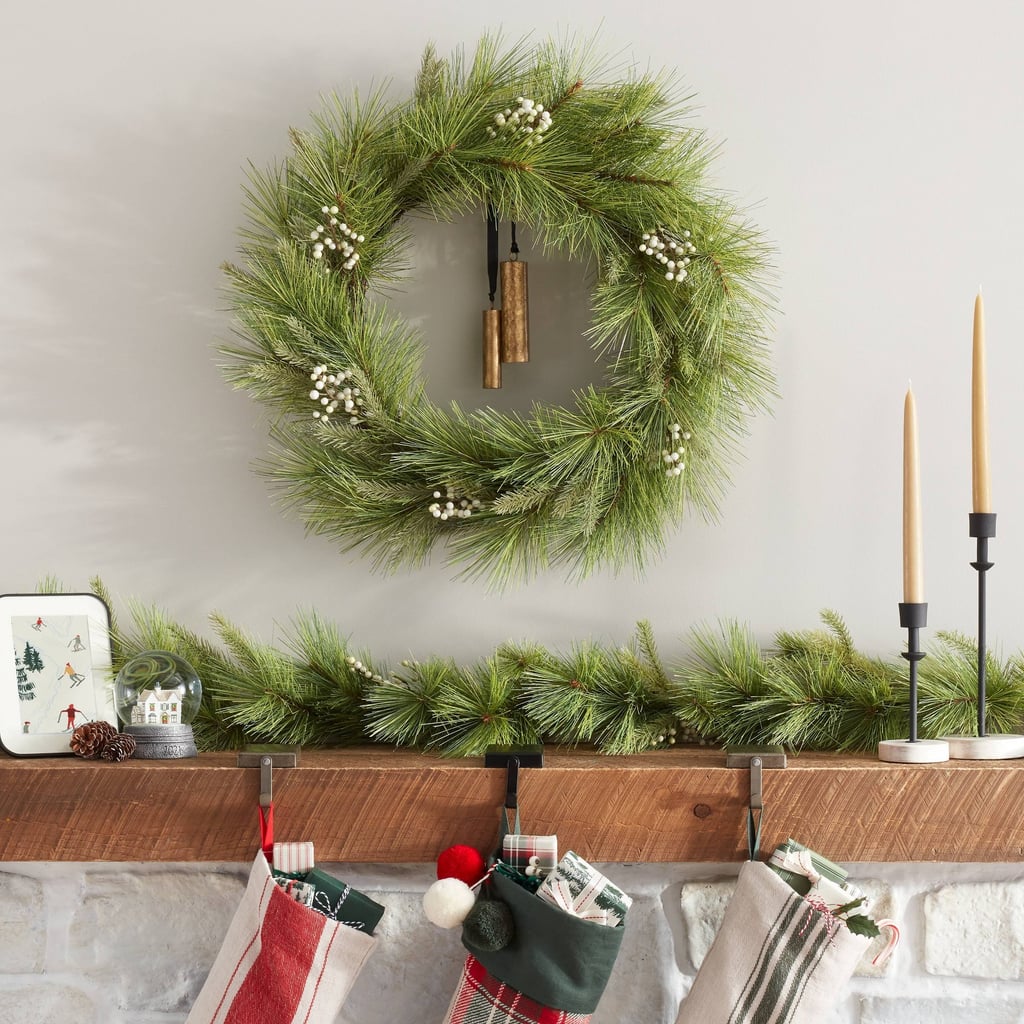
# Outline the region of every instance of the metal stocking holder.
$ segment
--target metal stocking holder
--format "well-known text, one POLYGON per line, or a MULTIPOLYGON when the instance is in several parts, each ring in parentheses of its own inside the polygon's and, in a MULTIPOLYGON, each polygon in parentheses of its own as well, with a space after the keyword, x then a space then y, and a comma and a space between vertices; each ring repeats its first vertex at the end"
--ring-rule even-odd
POLYGON ((764 747, 736 747, 726 748, 726 767, 749 767, 750 779, 750 791, 747 812, 747 826, 748 860, 754 860, 758 858, 764 806, 762 769, 767 768, 785 768, 787 763, 785 751, 781 746, 766 746, 764 747))
POLYGON ((271 859, 274 836, 272 771, 274 767, 283 768, 298 766, 298 747, 282 747, 274 748, 269 746, 264 749, 251 749, 238 752, 236 763, 237 767, 256 767, 260 768, 259 817, 261 840, 261 847, 267 857, 271 859))
POLYGON ((276 749, 268 747, 267 749, 248 749, 237 752, 236 767, 260 767, 260 806, 266 807, 272 805, 272 768, 296 767, 298 763, 298 748, 280 748, 276 749))
POLYGON ((538 745, 513 746, 491 746, 486 749, 483 767, 488 768, 506 768, 506 783, 502 814, 502 836, 506 833, 517 834, 520 830, 518 799, 519 768, 543 768, 543 747, 538 745), (514 816, 514 824, 510 824, 508 818, 510 811, 514 816))

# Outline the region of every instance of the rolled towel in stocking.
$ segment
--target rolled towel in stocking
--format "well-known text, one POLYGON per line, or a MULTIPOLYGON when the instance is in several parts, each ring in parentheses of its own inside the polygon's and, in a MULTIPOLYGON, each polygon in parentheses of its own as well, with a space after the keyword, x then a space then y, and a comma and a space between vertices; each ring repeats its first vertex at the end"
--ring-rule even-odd
POLYGON ((263 852, 256 856, 243 898, 202 989, 185 1024, 333 1024, 349 990, 377 943, 374 937, 330 919, 296 901, 275 883, 263 852))

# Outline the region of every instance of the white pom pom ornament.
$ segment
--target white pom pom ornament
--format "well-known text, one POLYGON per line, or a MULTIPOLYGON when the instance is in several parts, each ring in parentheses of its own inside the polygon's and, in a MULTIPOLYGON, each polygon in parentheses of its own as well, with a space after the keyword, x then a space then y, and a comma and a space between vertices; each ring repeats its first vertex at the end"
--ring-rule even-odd
POLYGON ((432 884, 425 892, 423 898, 424 913, 430 922, 440 927, 448 929, 461 925, 475 903, 476 896, 466 883, 456 878, 443 878, 432 884))

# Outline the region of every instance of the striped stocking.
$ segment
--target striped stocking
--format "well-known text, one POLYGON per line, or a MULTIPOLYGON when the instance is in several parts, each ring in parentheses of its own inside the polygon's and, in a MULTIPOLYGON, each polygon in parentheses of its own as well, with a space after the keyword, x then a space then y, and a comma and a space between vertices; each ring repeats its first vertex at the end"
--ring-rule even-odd
POLYGON ((352 985, 376 945, 374 937, 332 920, 294 901, 274 882, 265 855, 260 851, 252 867, 247 888, 208 977, 185 1023, 190 1024, 332 1024, 352 985))
POLYGON ((765 864, 752 860, 742 866, 734 896, 728 906, 721 928, 681 1008, 676 1024, 818 1024, 827 1018, 871 941, 852 932, 812 906, 765 864))

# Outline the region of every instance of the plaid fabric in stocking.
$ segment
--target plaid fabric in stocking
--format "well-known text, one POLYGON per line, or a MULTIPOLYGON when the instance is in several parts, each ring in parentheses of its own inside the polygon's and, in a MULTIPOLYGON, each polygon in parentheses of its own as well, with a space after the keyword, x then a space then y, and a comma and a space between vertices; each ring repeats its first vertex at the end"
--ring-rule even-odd
POLYGON ((470 955, 466 961, 459 987, 449 1008, 443 1024, 589 1024, 591 1014, 576 1014, 542 1005, 492 976, 474 956, 470 955))
POLYGON ((185 1024, 332 1024, 352 985, 377 942, 372 936, 331 920, 291 898, 275 882, 262 851, 256 857, 243 898, 208 977, 185 1024))

